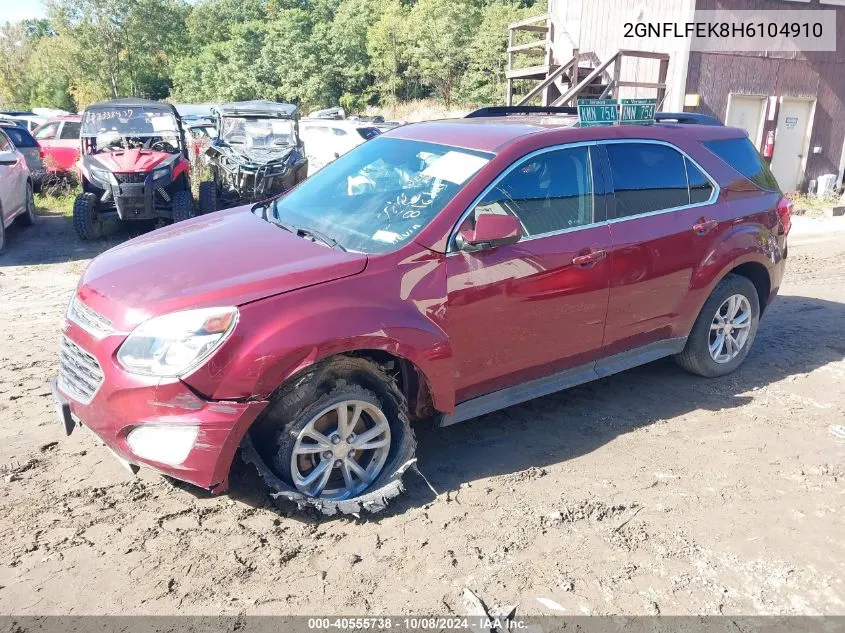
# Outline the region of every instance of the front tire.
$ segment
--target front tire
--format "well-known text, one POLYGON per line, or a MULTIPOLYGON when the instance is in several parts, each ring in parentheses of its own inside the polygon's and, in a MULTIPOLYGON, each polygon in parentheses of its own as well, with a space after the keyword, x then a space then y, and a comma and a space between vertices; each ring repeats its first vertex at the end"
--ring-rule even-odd
POLYGON ((93 240, 102 237, 102 220, 99 218, 96 207, 97 203, 97 196, 92 193, 84 193, 77 196, 74 202, 73 209, 73 222, 76 232, 82 240, 93 240))
POLYGON ((172 202, 172 219, 174 223, 186 220, 194 217, 193 200, 190 191, 178 191, 173 195, 172 202))
POLYGON ((760 305, 756 288, 750 280, 740 275, 729 274, 717 284, 704 305, 692 328, 684 350, 674 358, 680 366, 691 373, 706 377, 719 377, 735 371, 746 358, 755 339, 760 317, 760 305))
POLYGON ((210 213, 217 211, 217 195, 216 184, 212 181, 202 181, 199 185, 198 199, 200 214, 204 215, 210 213))
MULTIPOLYGON (((268 447, 263 458, 286 489, 277 491, 277 496, 284 496, 302 505, 312 505, 327 514, 357 514, 363 511, 377 512, 404 490, 401 480, 403 473, 413 461, 416 444, 409 424, 405 399, 392 379, 376 364, 361 358, 340 357, 319 364, 278 392, 260 423, 251 434, 255 444, 268 447)), ((273 488, 273 478, 265 475, 265 480, 273 488)))

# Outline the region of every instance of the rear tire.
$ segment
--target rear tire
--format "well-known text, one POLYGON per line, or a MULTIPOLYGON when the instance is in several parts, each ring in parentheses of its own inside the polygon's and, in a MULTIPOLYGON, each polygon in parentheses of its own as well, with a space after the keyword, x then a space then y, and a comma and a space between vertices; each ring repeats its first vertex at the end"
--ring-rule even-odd
POLYGON ((178 191, 173 195, 172 202, 172 219, 174 223, 186 220, 195 216, 192 197, 190 191, 178 191))
POLYGON ((76 232, 82 240, 93 240, 102 237, 102 220, 99 218, 96 207, 97 203, 97 196, 92 193, 84 193, 77 196, 74 202, 73 209, 73 222, 76 232))
POLYGON ((217 197, 216 184, 212 181, 204 181, 199 183, 198 201, 200 214, 203 215, 217 211, 217 197))
POLYGON ((0 208, 0 254, 2 254, 5 244, 5 232, 4 223, 2 217, 2 208, 0 208))
POLYGON ((24 226, 30 226, 34 224, 36 219, 35 204, 34 200, 33 187, 32 182, 27 182, 26 191, 26 210, 19 218, 20 224, 24 226))
POLYGON ((684 350, 674 357, 680 366, 691 373, 706 377, 723 376, 736 370, 746 358, 755 339, 760 317, 760 306, 756 287, 748 278, 735 274, 729 274, 717 284, 693 325, 684 350), (724 340, 729 336, 731 341, 739 341, 738 349, 724 340), (736 315, 730 316, 732 299, 737 308, 736 315), (746 310, 750 312, 747 322, 742 317, 746 310))

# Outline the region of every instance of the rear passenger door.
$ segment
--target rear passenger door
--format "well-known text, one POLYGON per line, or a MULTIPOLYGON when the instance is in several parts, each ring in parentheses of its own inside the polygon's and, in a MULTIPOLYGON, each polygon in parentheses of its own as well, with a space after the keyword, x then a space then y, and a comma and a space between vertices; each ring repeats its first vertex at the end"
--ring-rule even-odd
POLYGON ((708 208, 718 196, 718 188, 696 163, 674 146, 660 141, 608 141, 601 145, 613 188, 613 195, 609 205, 609 224, 611 233, 609 306, 604 339, 604 354, 610 355, 666 340, 686 336, 681 327, 682 316, 693 273, 703 260, 719 226, 708 208))
POLYGON ((80 141, 81 123, 74 121, 64 121, 60 130, 57 140, 54 141, 54 149, 53 154, 59 169, 63 171, 71 171, 79 156, 80 150, 80 141))

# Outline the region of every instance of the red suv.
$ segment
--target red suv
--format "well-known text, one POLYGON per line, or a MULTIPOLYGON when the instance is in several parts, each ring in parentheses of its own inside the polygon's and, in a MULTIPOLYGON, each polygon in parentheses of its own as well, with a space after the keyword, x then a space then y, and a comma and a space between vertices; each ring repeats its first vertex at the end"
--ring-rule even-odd
POLYGON ((79 423, 90 429, 129 468, 147 467, 217 493, 225 490, 236 450, 257 467, 275 494, 332 513, 379 509, 402 489, 401 474, 415 460, 412 421, 429 420, 442 427, 671 355, 684 369, 709 378, 735 371, 750 351, 762 314, 776 295, 783 274, 791 207, 743 131, 718 125, 674 123, 584 128, 569 114, 490 116, 487 110, 465 118, 398 127, 349 152, 277 200, 199 217, 134 239, 97 257, 86 270, 68 309, 54 394, 68 433, 79 423))

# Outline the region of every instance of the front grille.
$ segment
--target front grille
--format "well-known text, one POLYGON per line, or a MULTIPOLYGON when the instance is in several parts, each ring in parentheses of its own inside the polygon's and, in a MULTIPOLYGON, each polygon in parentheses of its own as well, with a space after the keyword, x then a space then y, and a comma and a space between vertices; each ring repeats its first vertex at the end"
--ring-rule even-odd
POLYGON ((104 380, 104 375, 96 358, 82 349, 66 337, 63 337, 60 347, 59 362, 59 372, 58 385, 62 392, 84 404, 89 403, 104 380))
POLYGON ((96 312, 85 304, 74 295, 69 305, 68 309, 67 318, 87 331, 91 334, 99 338, 107 336, 114 332, 114 328, 110 320, 96 312))
POLYGON ((144 183, 147 173, 115 173, 114 175, 118 183, 123 184, 133 184, 144 183))

